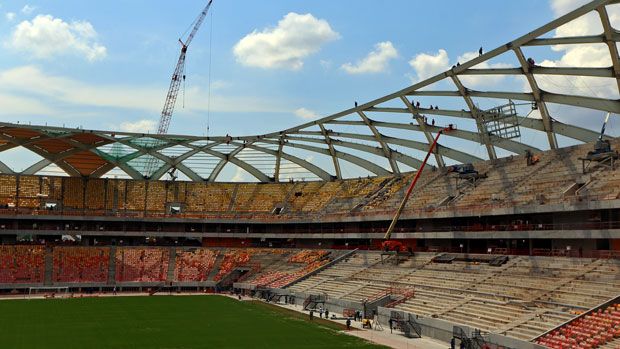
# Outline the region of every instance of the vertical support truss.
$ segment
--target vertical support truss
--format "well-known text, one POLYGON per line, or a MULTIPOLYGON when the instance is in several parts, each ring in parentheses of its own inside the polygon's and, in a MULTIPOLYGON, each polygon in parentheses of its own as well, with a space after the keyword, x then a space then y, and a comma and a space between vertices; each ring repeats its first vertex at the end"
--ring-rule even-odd
POLYGON ((552 118, 551 118, 546 104, 542 97, 542 93, 533 74, 532 74, 530 65, 524 55, 520 47, 515 47, 513 50, 522 68, 524 74, 527 79, 542 119, 544 130, 547 136, 550 148, 553 149, 558 149, 557 138, 553 130, 552 118))
MULTIPOLYGON (((431 133, 428 129, 423 117, 417 112, 415 108, 408 99, 401 95, 400 100, 406 105, 408 109, 416 120, 427 141, 429 145, 429 149, 431 148, 433 143, 434 139, 431 133)), ((443 158, 436 148, 433 147, 433 151, 437 164, 439 168, 444 168, 445 164, 443 158)))
POLYGON ((480 138, 480 142, 485 145, 488 153, 489 159, 496 159, 497 157, 490 135, 488 133, 484 132, 484 128, 479 114, 478 109, 471 98, 467 90, 463 85, 460 80, 455 74, 450 74, 453 81, 460 93, 460 94, 465 101, 476 123, 480 138))
POLYGON ((332 141, 327 131, 322 123, 318 123, 319 126, 329 150, 330 154, 331 155, 337 179, 342 179, 342 176, 339 161, 334 148, 333 145, 332 141))
POLYGON ((614 34, 617 33, 615 29, 612 26, 605 6, 601 6, 596 10, 598 11, 602 26, 604 30, 605 43, 608 47, 610 54, 614 73, 619 92, 620 94, 620 59, 616 42, 614 39, 614 34))
POLYGON ((387 158, 393 173, 396 174, 401 174, 399 169, 396 161, 394 158, 392 151, 389 147, 386 142, 384 142, 381 135, 376 128, 368 118, 363 111, 360 110, 356 111, 366 125, 371 131, 383 151, 385 157, 387 158))
POLYGON ((281 162, 283 150, 284 142, 282 135, 279 140, 278 148, 277 152, 276 159, 274 174, 274 180, 275 182, 279 182, 280 174, 281 162))

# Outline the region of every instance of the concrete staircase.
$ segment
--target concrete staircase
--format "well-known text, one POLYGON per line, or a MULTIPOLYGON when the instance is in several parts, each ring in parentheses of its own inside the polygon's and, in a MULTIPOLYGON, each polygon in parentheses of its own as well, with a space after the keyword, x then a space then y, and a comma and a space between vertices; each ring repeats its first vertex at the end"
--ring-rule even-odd
POLYGON ((116 257, 115 259, 117 247, 115 246, 111 246, 110 249, 110 256, 108 270, 108 279, 107 284, 115 284, 116 264, 116 257))
POLYGON ((174 274, 176 262, 176 249, 172 246, 169 250, 169 260, 167 274, 167 282, 173 282, 174 280, 174 274))
POLYGON ((213 281, 215 277, 218 273, 219 271, 224 258, 224 251, 220 251, 220 252, 216 258, 216 259, 210 272, 207 278, 207 280, 213 281))
POLYGON ((45 252, 45 258, 44 263, 45 261, 44 283, 45 286, 49 286, 53 284, 53 251, 51 247, 46 247, 45 252))

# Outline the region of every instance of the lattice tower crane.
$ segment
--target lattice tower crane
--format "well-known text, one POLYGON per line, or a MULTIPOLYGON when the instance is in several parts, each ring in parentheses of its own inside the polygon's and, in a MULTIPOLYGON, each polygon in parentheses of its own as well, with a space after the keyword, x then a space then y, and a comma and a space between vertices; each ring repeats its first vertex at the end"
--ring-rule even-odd
MULTIPOLYGON (((157 134, 166 134, 168 130, 180 88, 181 82, 185 80, 185 68, 186 54, 189 46, 205 19, 212 4, 212 0, 210 0, 195 21, 193 27, 186 40, 184 41, 179 38, 179 43, 181 44, 181 48, 178 60, 174 70, 161 114, 157 130, 157 134)), ((145 177, 152 177, 157 161, 155 157, 151 156, 148 161, 146 166, 145 177)))

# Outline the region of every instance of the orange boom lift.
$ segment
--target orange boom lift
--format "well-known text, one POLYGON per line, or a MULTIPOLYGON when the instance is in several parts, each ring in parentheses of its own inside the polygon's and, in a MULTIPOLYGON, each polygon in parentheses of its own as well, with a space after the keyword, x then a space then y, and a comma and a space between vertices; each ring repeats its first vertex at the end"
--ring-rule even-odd
POLYGON ((393 218, 393 219, 384 236, 384 240, 382 244, 383 250, 390 251, 405 252, 405 247, 402 242, 395 240, 390 240, 391 235, 400 216, 410 196, 410 195, 418 180, 430 156, 433 152, 437 144, 439 137, 444 133, 454 130, 454 127, 451 123, 449 126, 440 130, 435 137, 425 158, 417 172, 412 182, 408 188, 404 197, 393 218))

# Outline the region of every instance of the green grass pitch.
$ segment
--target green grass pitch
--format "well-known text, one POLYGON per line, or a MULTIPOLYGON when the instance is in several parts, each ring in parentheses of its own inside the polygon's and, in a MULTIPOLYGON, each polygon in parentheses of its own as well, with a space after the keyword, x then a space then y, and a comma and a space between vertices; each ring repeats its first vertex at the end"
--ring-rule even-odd
POLYGON ((324 321, 307 321, 307 316, 258 302, 241 302, 223 296, 155 296, 151 297, 113 297, 45 300, 14 300, 0 301, 0 348, 6 349, 69 348, 89 349, 106 348, 123 349, 157 348, 168 349, 215 348, 383 348, 354 337, 339 333, 340 325, 324 321))

